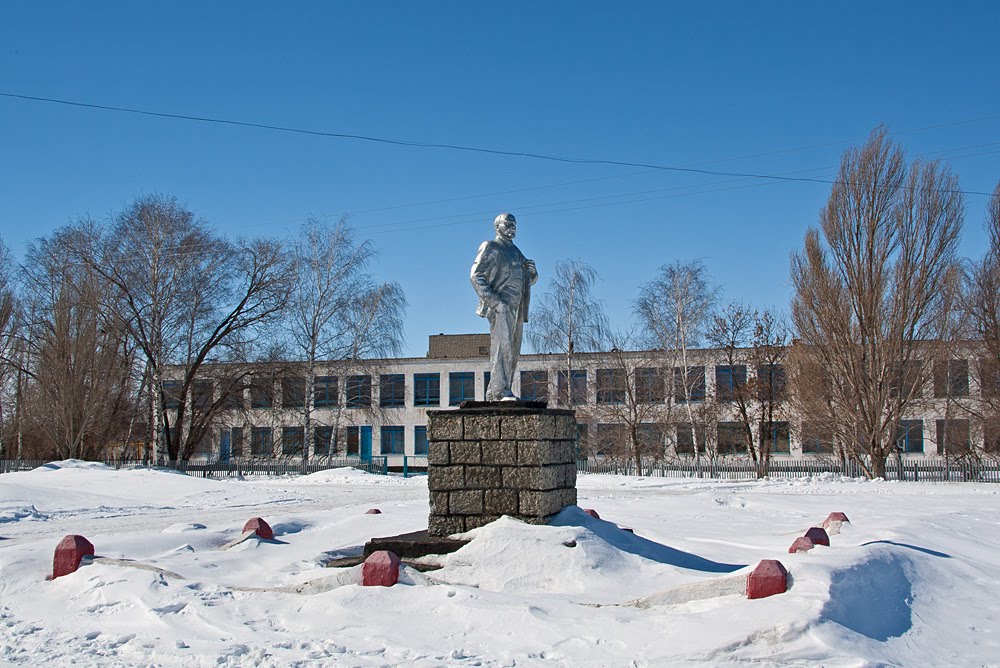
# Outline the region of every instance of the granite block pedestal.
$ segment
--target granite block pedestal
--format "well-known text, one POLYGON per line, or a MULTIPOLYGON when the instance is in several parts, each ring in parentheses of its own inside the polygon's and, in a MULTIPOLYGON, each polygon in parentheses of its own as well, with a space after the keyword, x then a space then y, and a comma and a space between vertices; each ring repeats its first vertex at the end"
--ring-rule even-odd
POLYGON ((428 411, 428 484, 430 492, 430 513, 427 532, 433 536, 445 536, 477 528, 506 515, 531 523, 544 524, 564 507, 576 504, 576 420, 573 410, 547 409, 542 402, 466 402, 456 411, 428 411))

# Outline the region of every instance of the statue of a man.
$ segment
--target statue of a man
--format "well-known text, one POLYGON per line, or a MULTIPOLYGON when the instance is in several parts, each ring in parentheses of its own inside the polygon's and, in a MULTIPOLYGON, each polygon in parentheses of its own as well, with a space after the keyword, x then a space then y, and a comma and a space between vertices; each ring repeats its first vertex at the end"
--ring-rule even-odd
POLYGON ((490 353, 492 367, 490 382, 486 392, 486 400, 491 401, 516 399, 511 390, 521 346, 523 324, 527 321, 531 286, 538 280, 535 262, 527 259, 513 243, 516 232, 516 219, 511 213, 501 213, 494 221, 496 238, 482 243, 471 269, 471 282, 480 299, 476 314, 489 319, 491 340, 490 353))

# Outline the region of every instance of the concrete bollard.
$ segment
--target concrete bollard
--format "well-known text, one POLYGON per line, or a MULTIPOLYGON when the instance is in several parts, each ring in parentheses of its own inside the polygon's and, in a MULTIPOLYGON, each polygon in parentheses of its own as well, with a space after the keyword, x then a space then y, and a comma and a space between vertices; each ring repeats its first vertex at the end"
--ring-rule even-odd
POLYGON ((93 544, 81 535, 66 535, 57 546, 54 554, 52 579, 75 572, 84 556, 94 556, 95 550, 93 544))
POLYGON ((812 542, 818 545, 830 546, 830 541, 826 530, 820 527, 811 527, 803 536, 812 540, 812 542))
POLYGON ((601 519, 599 514, 593 509, 586 508, 588 509, 583 509, 583 513, 584 513, 595 519, 601 519))
POLYGON ((812 539, 804 536, 795 539, 788 550, 789 554, 809 551, 815 547, 815 544, 812 539))
POLYGON ((260 538, 266 540, 273 540, 274 538, 273 530, 265 520, 259 517, 253 517, 243 526, 243 533, 253 531, 260 538))
POLYGON ((778 560, 762 560, 747 577, 746 588, 746 595, 748 599, 754 599, 767 597, 787 591, 787 571, 778 560))
POLYGON ((828 535, 835 535, 840 533, 843 523, 851 523, 844 512, 831 512, 823 522, 821 526, 827 531, 828 535))
POLYGON ((362 586, 385 586, 390 587, 397 583, 400 569, 400 558, 392 551, 381 550, 372 553, 364 562, 362 570, 362 586))
POLYGON ((376 508, 371 508, 366 511, 365 514, 372 515, 381 514, 382 512, 380 509, 376 508))

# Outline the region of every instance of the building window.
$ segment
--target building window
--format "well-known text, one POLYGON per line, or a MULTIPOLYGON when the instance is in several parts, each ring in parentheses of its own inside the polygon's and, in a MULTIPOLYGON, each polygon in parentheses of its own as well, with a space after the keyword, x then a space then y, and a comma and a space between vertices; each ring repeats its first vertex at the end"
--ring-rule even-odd
POLYGON ((303 451, 304 435, 304 431, 303 427, 283 427, 282 432, 282 454, 286 456, 295 455, 301 455, 303 451))
POLYGON ((706 394, 705 366, 688 366, 686 372, 680 367, 674 367, 674 398, 676 403, 684 403, 688 401, 697 402, 704 401, 706 394))
POLYGON ((449 374, 449 405, 453 406, 460 405, 462 402, 475 400, 475 376, 474 372, 453 372, 449 374))
POLYGON ((786 394, 786 387, 787 383, 786 372, 784 366, 779 364, 766 364, 757 367, 757 392, 759 400, 766 402, 772 402, 785 400, 786 394))
POLYGON ((658 457, 662 456, 664 452, 664 435, 662 427, 657 424, 641 424, 637 426, 636 435, 640 452, 643 456, 658 457))
POLYGON ((313 439, 313 451, 315 455, 320 456, 335 454, 336 450, 336 444, 334 439, 335 433, 335 429, 330 426, 318 426, 314 428, 313 439))
POLYGON ((625 425, 620 423, 602 423, 596 425, 594 436, 594 445, 597 455, 613 454, 621 452, 624 441, 625 429, 625 425))
POLYGON ((203 411, 209 409, 213 403, 214 387, 214 383, 209 380, 194 380, 191 385, 191 403, 193 409, 203 411))
POLYGON ((966 419, 940 419, 936 421, 937 443, 937 454, 942 455, 946 453, 952 455, 968 454, 971 445, 970 432, 970 422, 966 419))
POLYGON ((626 393, 626 381, 624 369, 597 369, 597 403, 607 404, 622 403, 625 401, 626 393))
POLYGON ((587 423, 581 423, 577 422, 577 439, 576 448, 577 456, 579 457, 581 453, 585 453, 589 452, 589 428, 587 423))
POLYGON ((336 376, 316 376, 314 382, 314 407, 319 408, 337 406, 339 401, 338 396, 338 380, 336 376))
POLYGON ((414 455, 428 455, 427 426, 414 426, 414 455))
POLYGON ((305 408, 305 379, 301 377, 289 377, 282 379, 281 383, 282 399, 282 404, 284 408, 305 408))
POLYGON ((255 378, 251 378, 250 389, 250 404, 252 409, 262 409, 271 408, 273 404, 274 394, 273 382, 270 377, 264 378, 255 378))
POLYGON ((380 376, 379 390, 380 396, 380 406, 385 407, 405 407, 405 378, 404 374, 384 374, 380 376))
POLYGON ((181 381, 173 380, 164 380, 162 383, 162 388, 165 399, 166 408, 169 409, 176 410, 179 406, 179 397, 183 383, 181 381))
POLYGON ((530 371, 522 371, 520 375, 520 385, 521 399, 529 401, 546 401, 548 397, 548 372, 544 370, 534 370, 530 371))
POLYGON ((924 452, 923 439, 923 420, 900 420, 895 429, 894 442, 896 448, 903 453, 924 452))
POLYGON ((738 394, 746 384, 747 372, 745 365, 716 365, 715 370, 716 394, 717 399, 721 401, 731 401, 736 399, 738 394))
POLYGON ((984 449, 987 453, 996 454, 1000 453, 1000 419, 993 419, 985 420, 983 425, 984 445, 984 449))
POLYGON ((1000 361, 985 359, 980 359, 978 365, 980 380, 980 386, 982 397, 996 397, 1000 396, 1000 361))
POLYGON ((244 396, 242 379, 232 378, 223 378, 219 383, 221 407, 226 410, 244 410, 244 396))
POLYGON ((801 445, 803 454, 828 454, 833 453, 833 447, 834 443, 832 434, 818 423, 805 422, 802 426, 802 430, 801 445))
POLYGON ((790 428, 788 422, 780 421, 770 422, 769 429, 769 434, 771 442, 771 452, 783 454, 790 454, 790 428))
POLYGON ((231 436, 230 446, 232 457, 244 457, 244 443, 243 445, 244 432, 242 427, 234 427, 230 430, 231 436))
POLYGON ((720 455, 739 454, 747 452, 747 437, 742 424, 737 422, 719 422, 717 426, 717 451, 720 455))
POLYGON ((383 426, 381 429, 381 452, 383 455, 390 454, 404 454, 404 427, 400 426, 383 426))
POLYGON ((922 368, 922 364, 921 360, 911 360, 898 364, 890 382, 889 391, 891 397, 913 398, 919 395, 919 386, 922 368))
POLYGON ((574 404, 584 404, 587 400, 587 374, 586 370, 573 370, 571 377, 571 387, 567 387, 567 371, 559 371, 557 377, 557 382, 558 400, 561 405, 570 405, 570 401, 574 404))
POLYGON ((935 361, 933 371, 934 396, 938 398, 949 397, 962 397, 969 396, 969 385, 968 360, 943 360, 935 361))
POLYGON ((346 407, 353 408, 367 407, 371 406, 371 399, 372 381, 370 375, 354 375, 347 377, 345 383, 346 407))
POLYGON ((440 406, 440 373, 423 373, 414 375, 414 406, 440 406))
POLYGON ((271 427, 253 427, 251 434, 251 456, 273 456, 273 436, 271 427))
POLYGON ((704 451, 706 431, 703 425, 698 425, 694 429, 690 423, 679 423, 676 428, 676 452, 679 454, 694 454, 697 445, 699 451, 704 451), (697 435, 697 444, 694 440, 697 435))
POLYGON ((348 455, 359 455, 360 451, 360 428, 357 426, 349 426, 347 429, 347 436, 346 443, 348 455))
POLYGON ((636 370, 636 386, 637 400, 641 403, 662 403, 666 398, 665 381, 662 369, 657 368, 643 367, 636 370))

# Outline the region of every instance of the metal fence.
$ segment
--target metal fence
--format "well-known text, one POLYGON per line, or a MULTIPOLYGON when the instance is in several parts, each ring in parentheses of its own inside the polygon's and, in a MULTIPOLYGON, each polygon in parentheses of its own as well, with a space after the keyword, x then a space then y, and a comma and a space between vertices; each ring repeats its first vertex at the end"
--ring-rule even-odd
MULTIPOLYGON (((349 467, 375 474, 388 475, 387 458, 380 455, 364 460, 358 457, 324 458, 305 467, 301 463, 296 461, 249 459, 215 463, 180 463, 176 469, 195 476, 210 477, 268 476, 310 473, 337 468, 349 467)), ((45 460, 14 460, 0 459, 0 474, 11 472, 31 470, 49 463, 45 460)), ((97 462, 115 469, 133 468, 151 465, 140 461, 124 459, 108 459, 97 462)))
MULTIPOLYGON (((648 477, 699 478, 741 480, 752 480, 758 477, 756 465, 750 460, 706 460, 699 462, 648 462, 637 468, 634 461, 620 461, 587 459, 578 461, 577 471, 596 474, 641 476, 648 477)), ((950 459, 889 459, 886 463, 886 480, 978 482, 1000 483, 1000 460, 950 459)), ((825 474, 831 474, 855 478, 865 478, 864 470, 857 462, 833 460, 771 460, 768 472, 769 478, 794 478, 825 474)))

